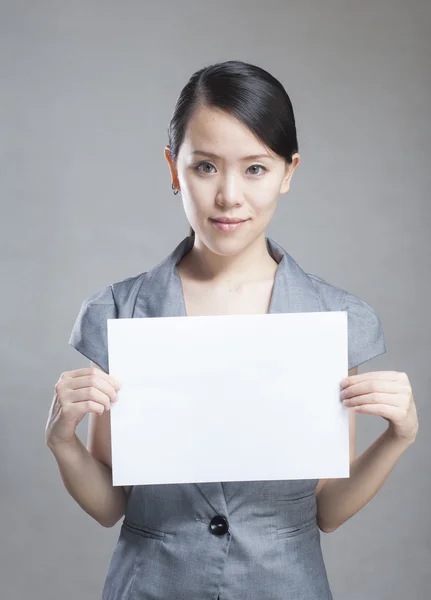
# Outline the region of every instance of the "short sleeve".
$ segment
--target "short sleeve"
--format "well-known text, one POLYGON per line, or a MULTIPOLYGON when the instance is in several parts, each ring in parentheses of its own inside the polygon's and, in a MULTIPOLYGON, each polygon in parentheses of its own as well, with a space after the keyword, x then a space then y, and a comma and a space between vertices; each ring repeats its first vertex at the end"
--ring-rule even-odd
POLYGON ((117 313, 111 285, 84 299, 72 330, 68 343, 87 358, 95 363, 107 373, 109 369, 108 354, 107 331, 107 319, 112 318, 117 318, 117 313))
POLYGON ((380 319, 372 307, 364 301, 350 293, 346 292, 343 301, 343 306, 342 310, 346 310, 348 314, 348 371, 365 362, 386 352, 386 347, 383 329, 380 319))

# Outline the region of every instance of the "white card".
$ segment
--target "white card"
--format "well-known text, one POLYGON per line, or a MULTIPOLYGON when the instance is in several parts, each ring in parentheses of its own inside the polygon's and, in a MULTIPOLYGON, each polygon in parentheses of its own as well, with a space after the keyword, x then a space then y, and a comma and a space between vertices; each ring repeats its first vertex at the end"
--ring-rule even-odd
POLYGON ((348 374, 348 342, 347 313, 343 311, 282 313, 271 314, 108 319, 109 373, 121 382, 117 403, 111 406, 111 433, 113 485, 134 485, 176 483, 276 480, 349 477, 349 443, 348 410, 340 400, 340 380, 348 374))

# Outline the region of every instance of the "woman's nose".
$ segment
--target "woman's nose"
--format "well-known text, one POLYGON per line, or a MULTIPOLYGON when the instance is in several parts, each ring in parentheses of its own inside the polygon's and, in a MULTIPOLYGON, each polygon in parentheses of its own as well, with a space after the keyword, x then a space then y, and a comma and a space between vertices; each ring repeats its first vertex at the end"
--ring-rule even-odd
POLYGON ((235 176, 226 177, 220 185, 216 198, 216 202, 218 205, 228 207, 239 206, 243 205, 241 184, 235 176))

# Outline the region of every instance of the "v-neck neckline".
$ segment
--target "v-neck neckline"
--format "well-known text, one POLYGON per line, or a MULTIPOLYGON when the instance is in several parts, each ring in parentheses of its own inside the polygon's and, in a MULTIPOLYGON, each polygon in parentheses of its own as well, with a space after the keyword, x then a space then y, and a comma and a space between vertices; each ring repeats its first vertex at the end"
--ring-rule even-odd
MULTIPOLYGON (((273 247, 271 240, 267 237, 265 237, 266 244, 269 254, 277 263, 277 267, 274 276, 271 294, 269 307, 267 312, 262 314, 270 314, 276 312, 276 299, 277 301, 281 275, 285 260, 285 255, 277 250, 277 248, 273 247)), ((182 242, 186 242, 184 246, 174 259, 173 266, 173 275, 178 287, 178 296, 180 300, 179 310, 181 311, 181 316, 188 316, 186 307, 184 290, 182 280, 178 268, 179 263, 193 247, 194 243, 193 236, 189 236, 182 242)))
MULTIPOLYGON (((136 317, 168 317, 187 316, 184 293, 182 282, 177 266, 181 259, 192 248, 194 241, 191 236, 187 236, 158 264, 145 273, 139 281, 139 288, 136 295, 131 316, 136 317)), ((284 248, 270 238, 266 237, 266 242, 269 253, 278 264, 275 274, 269 307, 266 314, 290 312, 314 312, 321 311, 322 307, 315 286, 313 278, 309 276, 287 252, 284 248)))

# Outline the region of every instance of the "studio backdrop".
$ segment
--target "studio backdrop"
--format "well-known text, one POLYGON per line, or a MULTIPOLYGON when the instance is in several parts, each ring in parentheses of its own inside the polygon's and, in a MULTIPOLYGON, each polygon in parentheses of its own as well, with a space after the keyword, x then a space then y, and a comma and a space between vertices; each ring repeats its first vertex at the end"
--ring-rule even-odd
MULTIPOLYGON (((366 370, 395 370, 409 374, 421 424, 416 442, 402 457, 379 493, 357 514, 332 533, 322 533, 322 546, 334 599, 400 600, 430 597, 431 529, 429 522, 430 476, 430 282, 431 92, 429 79, 431 6, 427 0, 307 1, 166 1, 1 0, 0 5, 0 88, 1 310, 0 363, 2 387, 0 493, 1 514, 0 597, 10 600, 98 599, 122 522, 106 529, 85 513, 65 490, 54 457, 45 444, 45 426, 56 383, 62 372, 89 365, 67 342, 83 298, 112 283, 148 270, 170 253, 190 229, 178 194, 174 196, 164 152, 168 124, 179 92, 194 70, 218 61, 238 59, 263 67, 280 80, 291 98, 295 113, 301 163, 293 175, 290 192, 282 195, 267 234, 285 248, 305 270, 360 296, 378 312, 385 332, 387 352, 366 364, 366 370)), ((357 456, 387 428, 383 418, 357 415, 357 456)), ((87 418, 78 427, 79 438, 86 440, 87 418)))

